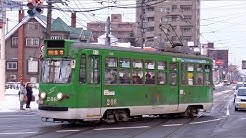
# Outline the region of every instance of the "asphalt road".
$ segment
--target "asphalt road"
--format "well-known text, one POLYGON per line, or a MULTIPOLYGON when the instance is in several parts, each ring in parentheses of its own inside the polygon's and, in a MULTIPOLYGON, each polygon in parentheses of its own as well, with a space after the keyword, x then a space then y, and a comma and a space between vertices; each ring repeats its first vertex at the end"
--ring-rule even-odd
POLYGON ((135 119, 128 122, 124 122, 110 125, 104 124, 79 124, 74 126, 64 123, 66 124, 47 122, 42 122, 37 112, 29 112, 7 113, 0 113, 0 137, 3 138, 27 138, 67 138, 65 137, 74 138, 167 138, 216 138, 242 138, 246 137, 246 132, 245 134, 246 111, 234 111, 233 94, 232 86, 224 87, 218 87, 214 92, 214 103, 212 111, 209 113, 200 114, 196 118, 168 117, 160 118, 153 116, 149 117, 145 117, 142 119, 135 119))

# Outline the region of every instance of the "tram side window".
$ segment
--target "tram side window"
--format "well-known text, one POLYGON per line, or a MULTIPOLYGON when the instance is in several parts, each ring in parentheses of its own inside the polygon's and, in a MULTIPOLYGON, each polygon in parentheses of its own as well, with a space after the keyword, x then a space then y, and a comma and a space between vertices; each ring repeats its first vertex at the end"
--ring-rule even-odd
POLYGON ((117 84, 118 79, 117 70, 117 58, 113 57, 107 57, 105 61, 106 62, 105 65, 105 84, 117 84))
POLYGON ((145 73, 144 77, 145 75, 145 84, 155 84, 156 80, 155 71, 155 61, 150 60, 146 60, 145 63, 145 69, 146 69, 145 73))
POLYGON ((96 84, 99 84, 100 82, 100 61, 99 57, 95 57, 91 56, 89 58, 89 83, 94 84, 92 83, 96 84))
POLYGON ((82 83, 86 83, 86 57, 87 56, 83 55, 81 57, 80 69, 79 82, 82 83))
POLYGON ((196 70, 195 83, 197 85, 203 85, 204 84, 204 80, 203 77, 204 79, 203 74, 203 69, 202 64, 195 64, 196 66, 196 70))
POLYGON ((134 81, 131 83, 136 84, 143 84, 144 79, 142 78, 144 78, 143 75, 143 61, 139 59, 138 60, 134 59, 136 60, 133 60, 132 64, 133 63, 132 79, 134 81))
POLYGON ((123 69, 119 71, 119 79, 120 77, 119 81, 120 79, 120 84, 130 84, 130 79, 131 81, 130 76, 131 78, 130 71, 131 70, 125 70, 123 69))
POLYGON ((157 80, 157 84, 167 84, 167 74, 166 69, 167 69, 166 65, 167 63, 163 61, 158 61, 157 63, 158 75, 156 76, 158 76, 157 80))
POLYGON ((212 66, 210 65, 205 65, 204 68, 205 73, 204 80, 205 85, 212 85, 212 74, 211 69, 212 71, 212 66))
POLYGON ((131 65, 131 60, 127 58, 120 58, 119 61, 120 70, 119 71, 119 84, 125 84, 123 85, 128 84, 130 84, 131 80, 130 77, 131 79, 131 69, 130 71, 131 67, 130 69, 131 65))
POLYGON ((178 69, 177 71, 178 68, 177 63, 171 63, 169 64, 170 68, 169 66, 170 70, 169 79, 169 84, 172 85, 177 85, 177 77, 178 79, 177 73, 178 69))
POLYGON ((187 79, 188 85, 194 85, 194 64, 187 64, 187 79))

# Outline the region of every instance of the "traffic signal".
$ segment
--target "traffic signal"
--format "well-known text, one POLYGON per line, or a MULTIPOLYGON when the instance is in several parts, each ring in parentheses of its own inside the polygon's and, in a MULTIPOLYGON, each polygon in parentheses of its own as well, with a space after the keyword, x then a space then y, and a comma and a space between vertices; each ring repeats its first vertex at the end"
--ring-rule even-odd
POLYGON ((42 11, 42 7, 43 3, 42 0, 35 0, 36 2, 36 13, 41 14, 43 10, 42 11))
POLYGON ((42 0, 41 0, 28 0, 27 6, 28 8, 28 12, 27 10, 28 15, 32 17, 36 15, 34 14, 40 14, 44 11, 42 10, 43 2, 42 0))
POLYGON ((28 12, 27 10, 28 15, 32 17, 33 15, 34 17, 36 10, 35 12, 36 8, 35 10, 35 4, 36 4, 34 0, 28 0, 27 6, 28 8, 28 12))

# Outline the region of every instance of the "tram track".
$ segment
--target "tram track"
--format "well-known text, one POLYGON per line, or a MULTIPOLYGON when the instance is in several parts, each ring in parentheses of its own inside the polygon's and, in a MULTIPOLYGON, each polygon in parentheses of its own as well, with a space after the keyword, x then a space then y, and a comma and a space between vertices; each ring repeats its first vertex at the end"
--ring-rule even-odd
POLYGON ((231 97, 233 94, 233 90, 223 90, 225 91, 217 92, 216 91, 216 95, 214 97, 214 104, 210 113, 210 115, 214 116, 219 114, 224 110, 225 110, 230 103, 231 101, 231 97), (216 111, 214 114, 213 111, 216 111))

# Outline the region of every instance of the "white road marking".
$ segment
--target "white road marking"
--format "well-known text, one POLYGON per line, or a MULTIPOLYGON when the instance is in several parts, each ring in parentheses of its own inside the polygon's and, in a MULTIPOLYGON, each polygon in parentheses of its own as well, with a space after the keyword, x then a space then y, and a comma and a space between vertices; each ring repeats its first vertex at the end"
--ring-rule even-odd
POLYGON ((77 132, 81 130, 57 130, 59 131, 55 131, 58 132, 77 132))
POLYGON ((170 124, 168 125, 161 125, 165 127, 174 126, 180 126, 185 124, 170 124))
POLYGON ((218 121, 222 119, 223 118, 219 118, 217 119, 209 120, 197 122, 193 122, 189 124, 198 124, 211 122, 218 121))
POLYGON ((0 135, 17 135, 24 134, 28 134, 39 133, 37 132, 11 132, 7 133, 0 133, 0 135))
POLYGON ((226 115, 229 116, 230 115, 229 110, 229 102, 227 105, 227 110, 226 115))
POLYGON ((105 128, 93 129, 98 131, 105 130, 114 130, 127 129, 133 129, 146 128, 151 127, 149 126, 138 126, 134 127, 123 127, 109 128, 105 128))

